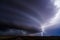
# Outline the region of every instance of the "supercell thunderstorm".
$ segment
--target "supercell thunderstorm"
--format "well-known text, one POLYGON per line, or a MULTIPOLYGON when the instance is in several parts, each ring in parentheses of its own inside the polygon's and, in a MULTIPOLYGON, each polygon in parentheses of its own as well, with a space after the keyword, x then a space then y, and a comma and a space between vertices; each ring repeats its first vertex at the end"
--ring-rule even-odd
MULTIPOLYGON (((0 8, 3 8, 3 10, 1 11, 2 14, 0 14, 0 17, 2 15, 2 18, 1 18, 3 21, 5 21, 5 22, 12 22, 12 23, 20 26, 20 25, 27 25, 28 26, 28 28, 26 27, 26 29, 28 29, 31 27, 34 29, 34 26, 37 31, 39 29, 39 33, 31 34, 30 33, 24 31, 18 30, 17 29, 10 29, 8 30, 9 31, 3 32, 4 35, 7 35, 8 34, 9 35, 9 34, 13 34, 14 35, 14 34, 20 35, 20 34, 25 35, 25 34, 35 35, 36 36, 37 35, 37 36, 44 36, 44 34, 46 34, 47 32, 46 30, 51 30, 51 29, 54 29, 58 27, 55 27, 54 25, 60 24, 60 0, 34 0, 32 1, 32 0, 30 0, 28 1, 28 0, 25 1, 23 0, 22 1, 21 0, 20 1, 19 0, 17 1, 17 0, 13 1, 13 3, 10 3, 10 7, 9 4, 6 4, 4 3, 3 7, 2 6, 0 8), (18 6, 15 4, 15 2, 18 3, 18 6), (8 20, 6 20, 6 18, 8 18, 8 20), (42 32, 40 31, 42 29, 42 32), (40 33, 42 34, 40 35, 40 33), (5 11, 3 12, 3 11, 5 11), (14 13, 12 14, 12 13, 14 13), (5 14, 3 15, 3 14, 5 14), (13 8, 14 7, 14 8, 13 8), (4 19, 5 19, 5 20, 4 19), (33 26, 33 27, 32 26, 33 26)), ((0 32, 0 35, 2 34, 2 32, 0 32)), ((9 0, 8 2, 10 2, 9 0)), ((32 30, 30 29, 30 30, 32 30)), ((24 27, 25 28, 25 27, 24 27)), ((49 34, 49 33, 48 34, 49 34)))

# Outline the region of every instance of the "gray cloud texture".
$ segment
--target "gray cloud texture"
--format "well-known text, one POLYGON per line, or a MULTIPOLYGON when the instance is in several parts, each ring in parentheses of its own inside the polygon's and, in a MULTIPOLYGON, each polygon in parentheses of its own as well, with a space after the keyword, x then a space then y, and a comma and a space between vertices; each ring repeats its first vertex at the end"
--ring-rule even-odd
POLYGON ((56 8, 50 0, 4 0, 6 1, 1 1, 0 6, 1 4, 0 8, 1 12, 0 10, 0 17, 1 21, 2 21, 14 24, 19 26, 22 25, 27 25, 29 27, 26 29, 30 28, 30 27, 34 29, 35 27, 36 30, 40 29, 38 28, 42 26, 39 24, 46 22, 49 18, 53 17, 54 13, 55 15, 56 8), (31 27, 31 26, 32 26, 33 27, 31 27))

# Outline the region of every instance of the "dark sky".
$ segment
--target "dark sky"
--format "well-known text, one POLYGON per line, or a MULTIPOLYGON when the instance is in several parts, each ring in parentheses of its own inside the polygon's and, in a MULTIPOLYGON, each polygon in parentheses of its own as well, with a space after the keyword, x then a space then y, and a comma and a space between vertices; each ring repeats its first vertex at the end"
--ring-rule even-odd
MULTIPOLYGON (((1 1, 1 3, 0 4, 1 6, 0 6, 0 9, 1 11, 0 11, 0 19, 1 19, 1 21, 4 21, 9 23, 9 22, 13 24, 21 26, 20 25, 27 25, 29 29, 31 26, 34 26, 32 28, 34 28, 35 27, 36 30, 38 30, 40 26, 41 27, 41 24, 45 23, 48 20, 51 18, 56 14, 56 7, 54 6, 53 2, 51 2, 51 0, 19 0, 19 1, 18 0, 9 0, 7 1, 7 0, 6 1, 3 1, 3 2, 1 1)), ((54 35, 52 34, 52 30, 51 29, 47 31, 47 35, 54 35), (49 34, 49 33, 51 33, 49 34)), ((59 29, 57 28, 57 29, 54 29, 55 31, 53 31, 53 33, 55 32, 56 33, 56 36, 59 32, 58 32, 59 29), (57 30, 58 29, 58 30, 57 30), (55 31, 56 31, 56 32, 55 31), (58 32, 58 33, 57 32, 58 32)), ((45 35, 46 35, 46 34, 45 35)))
POLYGON ((60 36, 60 24, 55 24, 55 25, 50 27, 45 30, 44 36, 60 36))

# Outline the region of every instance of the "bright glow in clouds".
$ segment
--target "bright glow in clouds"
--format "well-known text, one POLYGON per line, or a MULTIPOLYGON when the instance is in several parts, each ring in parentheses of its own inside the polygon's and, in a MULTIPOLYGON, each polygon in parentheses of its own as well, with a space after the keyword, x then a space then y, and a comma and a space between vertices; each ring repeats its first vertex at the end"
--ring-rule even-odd
POLYGON ((60 0, 53 0, 55 1, 54 4, 58 9, 58 10, 54 17, 50 19, 50 20, 43 24, 42 24, 41 28, 42 26, 42 32, 43 30, 42 34, 42 36, 44 32, 45 34, 45 29, 50 27, 58 23, 60 19, 60 0))

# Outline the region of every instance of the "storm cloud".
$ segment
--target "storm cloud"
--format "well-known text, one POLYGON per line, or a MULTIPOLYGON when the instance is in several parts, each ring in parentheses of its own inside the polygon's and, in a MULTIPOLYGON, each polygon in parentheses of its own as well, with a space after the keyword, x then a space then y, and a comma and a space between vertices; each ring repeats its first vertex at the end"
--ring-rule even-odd
POLYGON ((30 30, 33 29, 32 31, 35 30, 36 28, 37 32, 39 29, 39 32, 41 32, 40 29, 41 30, 40 26, 41 28, 41 24, 45 23, 45 22, 55 15, 56 9, 56 8, 53 3, 53 2, 50 1, 52 0, 4 0, 6 1, 1 1, 0 6, 1 4, 0 8, 1 12, 0 10, 0 21, 6 22, 7 23, 11 23, 15 25, 19 25, 17 26, 19 29, 20 28, 21 28, 22 27, 19 27, 18 26, 22 26, 23 25, 25 26, 23 27, 22 28, 27 29, 31 28, 30 29, 30 30), (28 26, 28 27, 27 28, 27 26, 28 26), (34 29, 34 28, 35 28, 35 29, 34 29))

